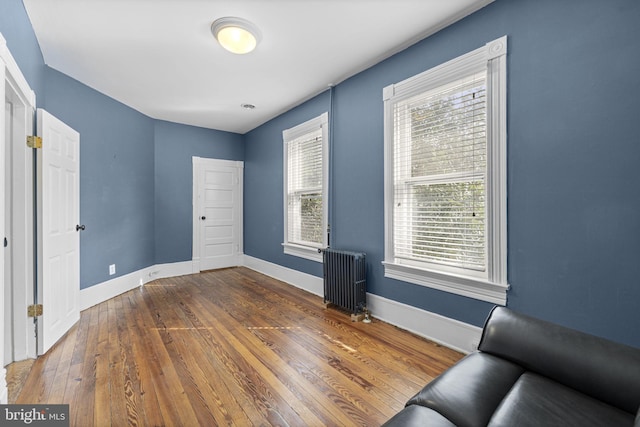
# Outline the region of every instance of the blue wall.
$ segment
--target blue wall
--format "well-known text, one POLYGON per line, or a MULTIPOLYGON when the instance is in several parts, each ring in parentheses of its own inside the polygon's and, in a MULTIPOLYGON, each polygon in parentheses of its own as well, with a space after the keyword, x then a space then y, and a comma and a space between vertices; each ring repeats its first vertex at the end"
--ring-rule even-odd
MULTIPOLYGON (((508 305, 514 309, 628 344, 640 347, 640 284, 640 237, 640 192, 638 120, 640 116, 640 2, 632 0, 561 2, 549 0, 498 0, 491 5, 337 86, 334 91, 331 219, 333 246, 368 252, 369 290, 375 294, 480 326, 492 305, 384 277, 382 266, 384 240, 383 179, 382 88, 465 53, 505 34, 509 36, 508 73, 508 175, 509 283, 508 305)), ((38 103, 81 131, 81 217, 88 227, 81 240, 82 288, 108 280, 107 265, 116 262, 119 275, 156 263, 183 261, 191 257, 191 155, 245 160, 244 245, 246 254, 320 277, 320 264, 283 254, 282 155, 282 131, 329 110, 329 93, 324 93, 242 136, 156 121, 122 105, 45 66, 21 0, 1 0, 0 5, 0 31, 37 96, 38 103)))
POLYGON ((243 157, 242 135, 158 121, 144 115, 45 65, 38 43, 21 0, 1 0, 0 5, 0 29, 13 56, 36 94, 37 103, 78 131, 81 139, 80 202, 80 220, 87 227, 80 237, 80 288, 86 288, 158 263, 191 260, 191 226, 192 156, 239 160, 243 157), (108 276, 109 264, 116 264, 116 276, 108 276))
POLYGON ((46 73, 46 109, 80 133, 80 220, 87 228, 81 233, 80 272, 81 289, 110 279, 108 265, 115 264, 119 276, 154 264, 154 147, 154 120, 48 67, 46 73))
POLYGON ((284 236, 283 213, 283 152, 282 131, 329 111, 330 105, 329 90, 322 94, 245 135, 244 208, 244 252, 248 255, 318 276, 322 276, 322 267, 319 263, 284 254, 282 244, 284 236))
MULTIPOLYGON (((640 207, 640 142, 637 129, 640 112, 640 3, 632 0, 566 2, 498 0, 493 4, 337 86, 334 93, 333 144, 332 247, 366 251, 368 259, 368 288, 375 294, 479 326, 492 306, 487 303, 385 278, 382 266, 384 241, 383 195, 383 88, 481 46, 505 34, 509 36, 508 71, 508 278, 512 287, 508 295, 508 307, 640 348, 640 262, 640 217, 636 213, 640 207)), ((282 255, 282 130, 315 116, 329 108, 325 93, 245 135, 245 252, 249 255, 320 276, 320 269, 314 263, 282 255)))
POLYGON ((44 97, 44 61, 38 43, 23 5, 22 0, 0 0, 0 31, 5 39, 8 47, 11 53, 29 84, 32 90, 36 93, 37 97, 36 101, 38 105, 43 105, 44 97))
POLYGON ((243 143, 242 136, 237 134, 189 126, 162 121, 155 121, 155 216, 156 220, 155 237, 156 248, 155 263, 166 263, 192 260, 192 189, 193 185, 192 164, 192 156, 230 160, 243 160, 243 143))

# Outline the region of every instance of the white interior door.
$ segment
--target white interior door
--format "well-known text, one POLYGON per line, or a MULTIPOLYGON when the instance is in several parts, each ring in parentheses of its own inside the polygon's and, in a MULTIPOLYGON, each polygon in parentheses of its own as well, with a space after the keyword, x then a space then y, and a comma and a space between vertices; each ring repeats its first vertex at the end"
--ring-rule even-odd
POLYGON ((79 223, 79 134, 74 130, 42 109, 37 109, 38 134, 42 137, 43 142, 39 160, 39 210, 39 228, 41 235, 38 290, 39 301, 43 306, 43 315, 39 317, 38 332, 38 353, 43 354, 65 334, 79 319, 79 233, 81 229, 79 223))
POLYGON ((209 270, 240 265, 242 253, 242 180, 243 171, 242 162, 228 161, 210 159, 194 158, 194 193, 197 197, 194 208, 194 260, 199 254, 199 270, 209 270))

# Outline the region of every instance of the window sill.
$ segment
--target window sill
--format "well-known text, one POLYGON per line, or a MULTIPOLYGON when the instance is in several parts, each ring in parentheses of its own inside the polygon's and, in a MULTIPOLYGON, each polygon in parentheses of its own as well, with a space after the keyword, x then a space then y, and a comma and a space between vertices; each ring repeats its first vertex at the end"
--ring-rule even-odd
POLYGON ((506 305, 508 285, 493 283, 484 280, 444 274, 415 267, 385 261, 383 264, 385 268, 385 277, 391 278, 435 289, 480 300, 500 305, 506 305))
POLYGON ((299 257, 318 262, 323 262, 322 255, 319 251, 318 253, 318 248, 315 248, 287 243, 283 243, 284 253, 290 255, 299 257))

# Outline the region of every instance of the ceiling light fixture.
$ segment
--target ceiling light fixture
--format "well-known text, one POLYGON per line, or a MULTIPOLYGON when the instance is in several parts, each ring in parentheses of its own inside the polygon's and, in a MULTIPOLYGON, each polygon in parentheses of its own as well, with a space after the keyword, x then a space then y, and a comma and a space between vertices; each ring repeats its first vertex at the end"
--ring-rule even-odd
POLYGON ((245 54, 253 51, 261 39, 261 35, 259 30, 255 25, 248 21, 241 18, 233 17, 224 17, 216 20, 212 23, 211 30, 214 36, 223 48, 235 54, 245 54))

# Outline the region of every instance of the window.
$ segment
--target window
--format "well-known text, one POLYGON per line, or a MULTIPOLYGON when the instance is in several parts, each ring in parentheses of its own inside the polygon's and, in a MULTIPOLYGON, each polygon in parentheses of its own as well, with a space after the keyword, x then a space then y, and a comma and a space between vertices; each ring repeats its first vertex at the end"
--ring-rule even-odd
POLYGON ((499 304, 506 304, 506 163, 506 36, 481 48, 406 80, 384 88, 385 125, 385 276, 499 304))
POLYGON ((327 231, 328 147, 328 113, 319 116, 293 128, 283 131, 284 149, 284 191, 285 233, 283 246, 285 253, 321 262, 322 258, 318 250, 327 246, 327 231))

